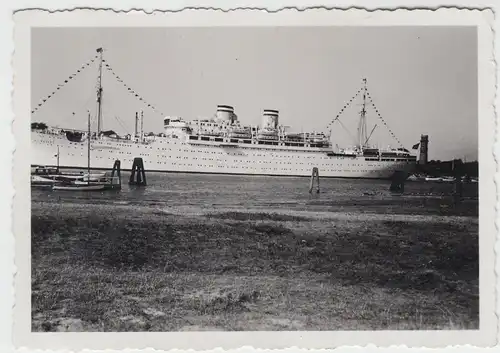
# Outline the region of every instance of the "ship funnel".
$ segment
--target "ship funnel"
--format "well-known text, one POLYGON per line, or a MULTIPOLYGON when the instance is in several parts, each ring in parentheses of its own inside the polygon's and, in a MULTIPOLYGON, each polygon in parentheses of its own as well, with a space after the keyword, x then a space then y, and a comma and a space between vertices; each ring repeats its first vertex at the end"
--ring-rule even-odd
POLYGON ((228 121, 232 123, 237 120, 237 116, 234 112, 234 107, 226 105, 218 105, 217 107, 216 116, 216 120, 219 121, 228 121))
POLYGON ((262 122, 262 128, 273 129, 277 129, 279 124, 279 111, 277 110, 266 109, 263 111, 262 122))

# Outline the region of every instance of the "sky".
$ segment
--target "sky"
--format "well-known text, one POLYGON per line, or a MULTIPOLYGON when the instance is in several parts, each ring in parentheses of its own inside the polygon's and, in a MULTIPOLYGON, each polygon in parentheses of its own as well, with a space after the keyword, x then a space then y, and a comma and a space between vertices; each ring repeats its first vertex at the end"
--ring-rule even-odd
MULTIPOLYGON (((277 109, 280 113, 280 123, 295 131, 327 131, 327 126, 362 86, 362 79, 367 78, 367 87, 385 126, 368 100, 367 109, 367 130, 372 132, 370 143, 382 146, 400 147, 389 131, 408 149, 420 140, 420 134, 429 134, 429 159, 463 158, 476 161, 478 152, 477 34, 474 27, 310 27, 102 28, 37 28, 32 30, 31 99, 32 109, 50 94, 56 91, 32 116, 32 122, 42 122, 64 128, 86 129, 88 108, 95 117, 98 68, 97 61, 68 81, 69 76, 96 55, 96 48, 103 47, 105 61, 124 82, 157 110, 153 111, 134 96, 106 70, 103 71, 103 128, 120 134, 133 133, 135 112, 144 110, 144 132, 162 132, 164 116, 180 116, 187 120, 213 116, 218 104, 232 105, 242 124, 260 124, 263 109, 277 109), (55 89, 68 80, 60 90, 55 89)), ((353 146, 362 100, 358 97, 333 125, 331 138, 333 145, 353 146)))

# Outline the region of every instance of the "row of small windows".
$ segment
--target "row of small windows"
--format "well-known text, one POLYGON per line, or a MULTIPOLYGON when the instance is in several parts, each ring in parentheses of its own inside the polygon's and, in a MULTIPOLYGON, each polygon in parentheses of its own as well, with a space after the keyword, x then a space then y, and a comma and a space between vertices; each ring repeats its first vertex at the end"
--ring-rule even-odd
MULTIPOLYGON (((229 166, 225 165, 201 164, 197 164, 198 167, 208 167, 229 168, 233 169, 235 168, 252 169, 256 169, 250 166, 235 166, 233 165, 229 166)), ((349 173, 366 172, 370 172, 374 173, 380 171, 374 170, 363 170, 341 169, 324 169, 324 171, 329 172, 344 172, 349 173)), ((285 168, 275 168, 277 167, 272 168, 262 167, 261 170, 269 170, 274 169, 272 170, 295 171, 309 171, 309 168, 306 169, 302 168, 298 169, 294 168, 295 169, 285 168)), ((187 166, 194 166, 190 163, 188 164, 173 162, 172 165, 187 166)), ((155 164, 169 164, 166 162, 158 162, 155 164)), ((108 157, 107 160, 113 160, 113 157, 108 157)), ((127 159, 124 161, 132 161, 132 159, 127 159)), ((146 160, 145 163, 149 163, 146 160)), ((73 156, 75 154, 70 154, 73 156)))
MULTIPOLYGON (((256 150, 271 151, 282 151, 286 153, 292 152, 311 153, 316 153, 323 151, 320 149, 312 150, 294 149, 290 149, 282 150, 284 149, 264 148, 260 148, 244 146, 238 146, 239 148, 246 149, 256 150)), ((135 145, 138 149, 140 147, 152 149, 154 147, 150 144, 136 143, 132 141, 128 143, 112 142, 114 143, 98 141, 96 145, 116 146, 127 147, 131 147, 135 145)), ((179 144, 175 141, 170 139, 166 140, 159 139, 161 140, 156 140, 156 142, 168 144, 179 144)), ((207 144, 202 145, 206 148, 220 148, 220 146, 215 144, 213 145, 207 144)), ((83 142, 74 142, 66 141, 73 145, 82 146, 83 142)), ((48 141, 40 140, 39 143, 49 144, 53 144, 52 140, 48 141)), ((413 156, 411 156, 406 159, 414 160, 417 158, 413 156)), ((366 158, 366 160, 379 160, 376 158, 366 158)), ((185 145, 191 145, 183 142, 178 143, 180 144, 185 145)), ((341 156, 336 155, 335 157, 340 158, 344 158, 341 156)), ((381 159, 383 160, 392 161, 392 159, 381 159)), ((237 142, 234 138, 232 142, 237 142)), ((318 145, 319 146, 311 146, 314 147, 323 147, 318 145)), ((403 158, 397 160, 407 160, 403 158)), ((273 141, 268 143, 274 143, 273 141)), ((189 151, 188 149, 183 151, 189 151)))
MULTIPOLYGON (((295 158, 299 158, 303 156, 290 156, 289 154, 290 152, 313 153, 321 153, 321 151, 315 150, 311 151, 303 150, 284 150, 285 155, 281 156, 278 154, 282 151, 272 152, 270 154, 272 157, 295 158)), ((384 158, 380 159, 376 158, 365 158, 366 161, 402 161, 407 162, 414 161, 417 159, 413 156, 406 158, 384 158)), ((205 153, 222 154, 223 152, 195 150, 191 149, 180 149, 180 148, 176 151, 182 152, 201 153, 205 153)), ((250 148, 254 151, 258 150, 263 151, 273 151, 273 149, 263 148, 250 148)), ((68 142, 72 145, 75 145, 75 148, 79 147, 83 148, 82 143, 68 142)), ((140 147, 152 149, 154 148, 151 146, 146 146, 142 144, 135 144, 138 148, 140 147)), ((114 145, 125 147, 131 147, 131 144, 123 144, 119 143, 114 145)), ((353 158, 351 157, 345 157, 337 155, 336 154, 335 159, 353 158)), ((317 158, 322 159, 332 159, 332 157, 317 156, 317 158)), ((54 143, 41 140, 40 143, 48 144, 52 144, 54 143)), ((219 146, 215 145, 214 146, 206 145, 205 148, 215 147, 220 148, 219 146)), ((265 156, 260 154, 252 154, 255 156, 265 156)), ((227 152, 225 153, 230 155, 233 153, 225 151, 227 152)), ((111 146, 111 143, 107 143, 105 144, 111 146)), ((161 148, 161 150, 168 150, 165 148, 161 148)), ((314 158, 313 156, 303 158, 314 158)), ((173 149, 168 148, 169 152, 173 149)), ((239 156, 243 153, 238 152, 239 156)), ((177 144, 176 141, 172 143, 177 144)), ((269 153, 265 154, 269 155, 269 153)))
MULTIPOLYGON (((252 160, 236 160, 234 159, 230 162, 245 163, 271 163, 288 164, 292 164, 292 162, 286 162, 278 161, 270 160, 272 161, 252 160)), ((217 159, 209 158, 200 158, 203 160, 215 160, 221 162, 227 162, 228 160, 217 159)), ((156 155, 157 158, 174 158, 173 156, 167 155, 168 156, 162 155, 156 155)), ((349 167, 362 167, 364 164, 348 164, 349 167)), ((329 164, 308 163, 309 165, 313 165, 328 166, 329 164)), ((141 153, 139 157, 148 157, 151 155, 147 153, 141 153)), ((176 156, 175 159, 189 159, 189 157, 185 156, 184 157, 180 156, 176 156)), ((118 154, 124 154, 131 155, 131 152, 125 152, 119 151, 118 154)), ((396 159, 381 160, 384 161, 396 161, 396 159)), ((299 162, 294 164, 303 165, 305 163, 299 162)), ((374 167, 377 165, 368 164, 369 167, 374 167)), ((197 157, 192 157, 193 160, 197 160, 197 157)), ((103 158, 105 157, 96 156, 96 158, 103 158)), ((407 160, 397 160, 402 161, 408 162, 407 160)), ((79 154, 84 155, 83 151, 79 154)), ((74 156, 73 152, 69 154, 74 156)), ((110 152, 116 152, 114 151, 107 151, 110 152)))
MULTIPOLYGON (((323 169, 327 171, 350 172, 377 172, 377 170, 355 170, 349 169, 350 170, 343 169, 345 170, 339 169, 323 169)), ((254 166, 241 166, 235 165, 228 166, 224 163, 225 164, 219 164, 216 166, 220 167, 239 168, 239 167, 243 168, 254 169, 254 166)), ((329 165, 324 164, 320 165, 311 163, 307 163, 310 165, 315 165, 321 167, 328 167, 329 165)), ((156 164, 169 164, 166 162, 160 162, 156 161, 156 164)), ((302 169, 294 168, 289 170, 304 170, 302 169)), ((102 159, 106 157, 101 157, 97 156, 96 159, 102 159)), ((213 161, 213 159, 207 159, 203 158, 203 160, 208 160, 213 161)), ((173 166, 177 164, 176 162, 172 162, 173 166)), ((198 166, 207 166, 202 164, 198 164, 198 166)), ((219 162, 225 162, 227 161, 216 160, 219 162)), ((280 168, 284 170, 288 170, 288 168, 280 168)), ((265 167, 261 167, 261 169, 268 169, 265 167)), ((109 160, 113 159, 112 157, 108 157, 109 160)), ((146 160, 145 163, 152 163, 146 160)), ((179 163, 179 165, 184 165, 183 163, 179 163)), ((270 162, 261 162, 264 163, 272 163, 270 162)), ((71 156, 75 156, 74 154, 70 154, 71 156)), ((345 167, 353 167, 349 165, 345 167)), ((369 168, 373 165, 368 165, 369 168)), ((232 162, 238 162, 237 160, 232 162)), ((304 165, 301 162, 300 165, 304 165)), ((291 164, 290 162, 286 164, 291 164)), ((190 164, 186 164, 189 166, 190 164)))
MULTIPOLYGON (((255 154, 255 153, 251 156, 258 157, 263 157, 268 156, 272 158, 281 158, 279 157, 288 158, 299 158, 301 157, 309 159, 314 158, 313 156, 286 156, 272 155, 274 154, 269 155, 255 154)), ((373 161, 392 162, 396 161, 405 162, 410 162, 410 160, 402 158, 398 159, 392 158, 378 159, 370 158, 366 158, 365 161, 373 161)), ((196 153, 196 152, 201 153, 219 154, 223 154, 222 152, 208 151, 203 151, 199 150, 195 151, 184 150, 178 149, 181 153, 182 151, 196 153)), ((240 153, 226 153, 227 155, 244 156, 240 153)), ((132 152, 127 152, 119 151, 118 154, 127 154, 131 156, 132 152)), ((318 156, 316 159, 320 159, 331 160, 331 158, 318 156)), ((150 156, 150 154, 146 153, 141 153, 140 156, 150 156)), ((116 150, 107 150, 110 153, 116 153, 116 150)), ((356 164, 358 165, 353 164, 353 166, 362 166, 362 164, 356 164)), ((98 149, 98 151, 106 151, 106 150, 98 149)), ((186 159, 190 157, 188 157, 182 157, 186 159)), ((76 145, 74 149, 78 148, 76 145)), ((161 157, 158 154, 157 157, 161 157)), ((176 158, 181 158, 180 156, 176 158)))

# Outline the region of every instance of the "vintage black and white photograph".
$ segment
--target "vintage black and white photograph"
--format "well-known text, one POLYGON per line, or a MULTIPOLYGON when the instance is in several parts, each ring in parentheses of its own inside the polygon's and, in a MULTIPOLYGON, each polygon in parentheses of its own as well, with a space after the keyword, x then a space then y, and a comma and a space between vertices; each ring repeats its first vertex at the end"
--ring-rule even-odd
POLYGON ((482 174, 481 139, 479 124, 478 28, 474 26, 390 25, 141 26, 86 26, 38 26, 30 30, 30 236, 31 332, 317 331, 465 331, 480 330, 480 238, 496 234, 480 234, 480 192, 484 177, 490 186, 492 174, 482 174))

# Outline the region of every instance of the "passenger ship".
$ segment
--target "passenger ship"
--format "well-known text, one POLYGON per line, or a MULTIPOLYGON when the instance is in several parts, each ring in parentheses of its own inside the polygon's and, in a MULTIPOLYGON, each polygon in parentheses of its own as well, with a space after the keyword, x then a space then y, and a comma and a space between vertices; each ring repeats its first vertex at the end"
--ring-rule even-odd
POLYGON ((101 73, 103 60, 101 50, 97 96, 98 110, 96 131, 89 132, 51 127, 44 123, 34 122, 31 128, 31 165, 54 166, 58 156, 61 168, 85 168, 88 160, 87 139, 91 138, 91 164, 93 169, 111 169, 114 161, 119 158, 124 169, 131 169, 134 158, 142 157, 146 170, 164 172, 208 173, 281 176, 310 176, 313 168, 317 167, 322 177, 367 178, 390 178, 395 171, 409 171, 415 166, 416 158, 405 148, 380 149, 368 146, 369 137, 366 128, 366 80, 363 88, 359 92, 364 96, 358 131, 359 144, 352 148, 332 148, 329 134, 313 132, 292 132, 279 123, 279 110, 263 109, 261 126, 248 126, 240 124, 233 105, 218 105, 214 117, 207 119, 185 120, 180 117, 164 117, 164 132, 144 134, 143 130, 143 114, 136 114, 134 135, 119 136, 112 131, 101 131, 102 121, 101 110, 102 98, 101 73))

